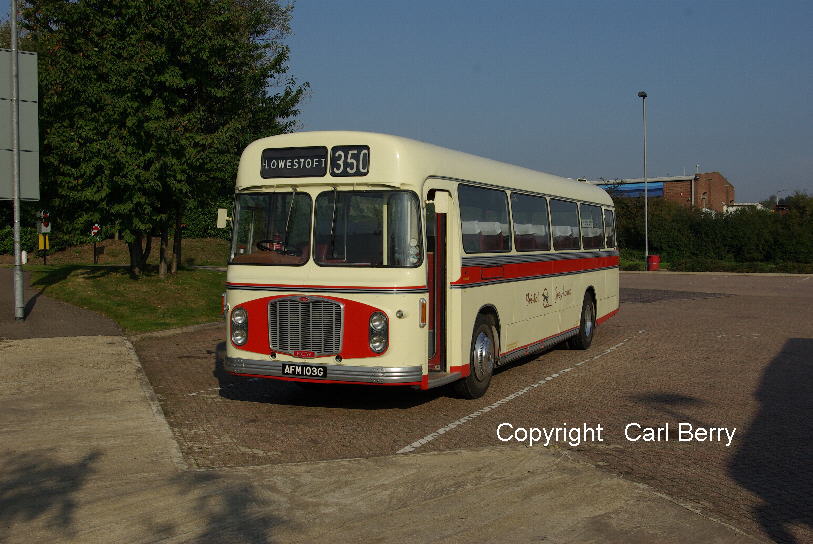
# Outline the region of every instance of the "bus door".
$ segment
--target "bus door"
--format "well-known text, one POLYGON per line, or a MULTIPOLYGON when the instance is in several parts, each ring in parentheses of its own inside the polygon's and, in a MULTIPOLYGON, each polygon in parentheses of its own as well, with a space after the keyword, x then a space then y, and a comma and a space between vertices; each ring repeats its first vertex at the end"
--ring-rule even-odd
POLYGON ((447 371, 446 350, 446 293, 448 285, 447 276, 447 239, 446 241, 449 192, 437 189, 430 189, 427 194, 426 213, 427 255, 428 317, 428 366, 430 371, 447 371))

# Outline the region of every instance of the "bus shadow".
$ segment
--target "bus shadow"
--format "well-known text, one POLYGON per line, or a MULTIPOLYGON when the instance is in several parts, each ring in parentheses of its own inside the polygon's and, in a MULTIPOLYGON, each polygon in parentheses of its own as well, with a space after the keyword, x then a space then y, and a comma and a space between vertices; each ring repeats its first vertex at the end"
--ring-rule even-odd
POLYGON ((762 500, 762 504, 754 508, 754 515, 770 538, 776 542, 789 543, 802 542, 792 534, 792 526, 805 527, 801 530, 813 531, 813 471, 810 464, 813 459, 813 403, 810 398, 813 387, 813 338, 792 338, 787 341, 765 371, 755 396, 760 403, 759 411, 748 428, 729 464, 729 474, 741 486, 755 494, 762 500))
POLYGON ((308 407, 341 408, 373 410, 384 409, 409 409, 446 396, 450 393, 446 387, 423 391, 407 386, 374 386, 289 382, 259 378, 250 378, 234 376, 226 372, 224 366, 226 346, 225 342, 220 342, 216 348, 213 375, 218 380, 220 397, 234 401, 308 407))

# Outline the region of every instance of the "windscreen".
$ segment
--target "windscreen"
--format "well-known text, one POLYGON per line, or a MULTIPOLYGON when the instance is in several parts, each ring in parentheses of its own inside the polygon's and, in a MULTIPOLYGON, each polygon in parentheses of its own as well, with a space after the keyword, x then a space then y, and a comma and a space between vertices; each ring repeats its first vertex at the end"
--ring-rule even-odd
POLYGON ((413 267, 420 265, 422 258, 421 232, 419 215, 420 205, 416 194, 408 191, 342 191, 334 190, 320 193, 316 199, 316 210, 314 238, 315 242, 314 256, 317 264, 326 266, 413 267))
POLYGON ((235 221, 231 257, 231 264, 274 265, 302 265, 308 260, 310 249, 310 227, 312 202, 310 194, 292 191, 288 192, 237 195, 235 207, 235 221))

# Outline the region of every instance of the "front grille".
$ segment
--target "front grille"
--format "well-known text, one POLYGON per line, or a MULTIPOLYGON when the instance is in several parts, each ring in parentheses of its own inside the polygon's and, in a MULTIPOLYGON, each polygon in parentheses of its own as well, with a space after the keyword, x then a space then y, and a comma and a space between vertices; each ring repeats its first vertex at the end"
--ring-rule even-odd
POLYGON ((290 354, 296 351, 309 351, 318 356, 339 354, 341 348, 343 315, 343 309, 339 303, 317 297, 291 297, 271 301, 268 306, 269 318, 269 340, 271 350, 290 354))

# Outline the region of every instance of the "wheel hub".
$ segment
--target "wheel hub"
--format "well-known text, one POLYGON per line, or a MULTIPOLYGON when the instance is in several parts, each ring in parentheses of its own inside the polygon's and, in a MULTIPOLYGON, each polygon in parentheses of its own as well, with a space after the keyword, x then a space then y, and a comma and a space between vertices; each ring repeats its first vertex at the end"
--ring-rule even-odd
POLYGON ((493 371, 494 363, 494 345, 490 337, 484 332, 480 332, 477 337, 474 345, 473 364, 475 375, 478 380, 483 380, 493 371))
POLYGON ((594 309, 592 304, 586 304, 584 308, 583 316, 584 322, 584 326, 585 334, 588 338, 592 336, 593 332, 594 324, 594 309))

